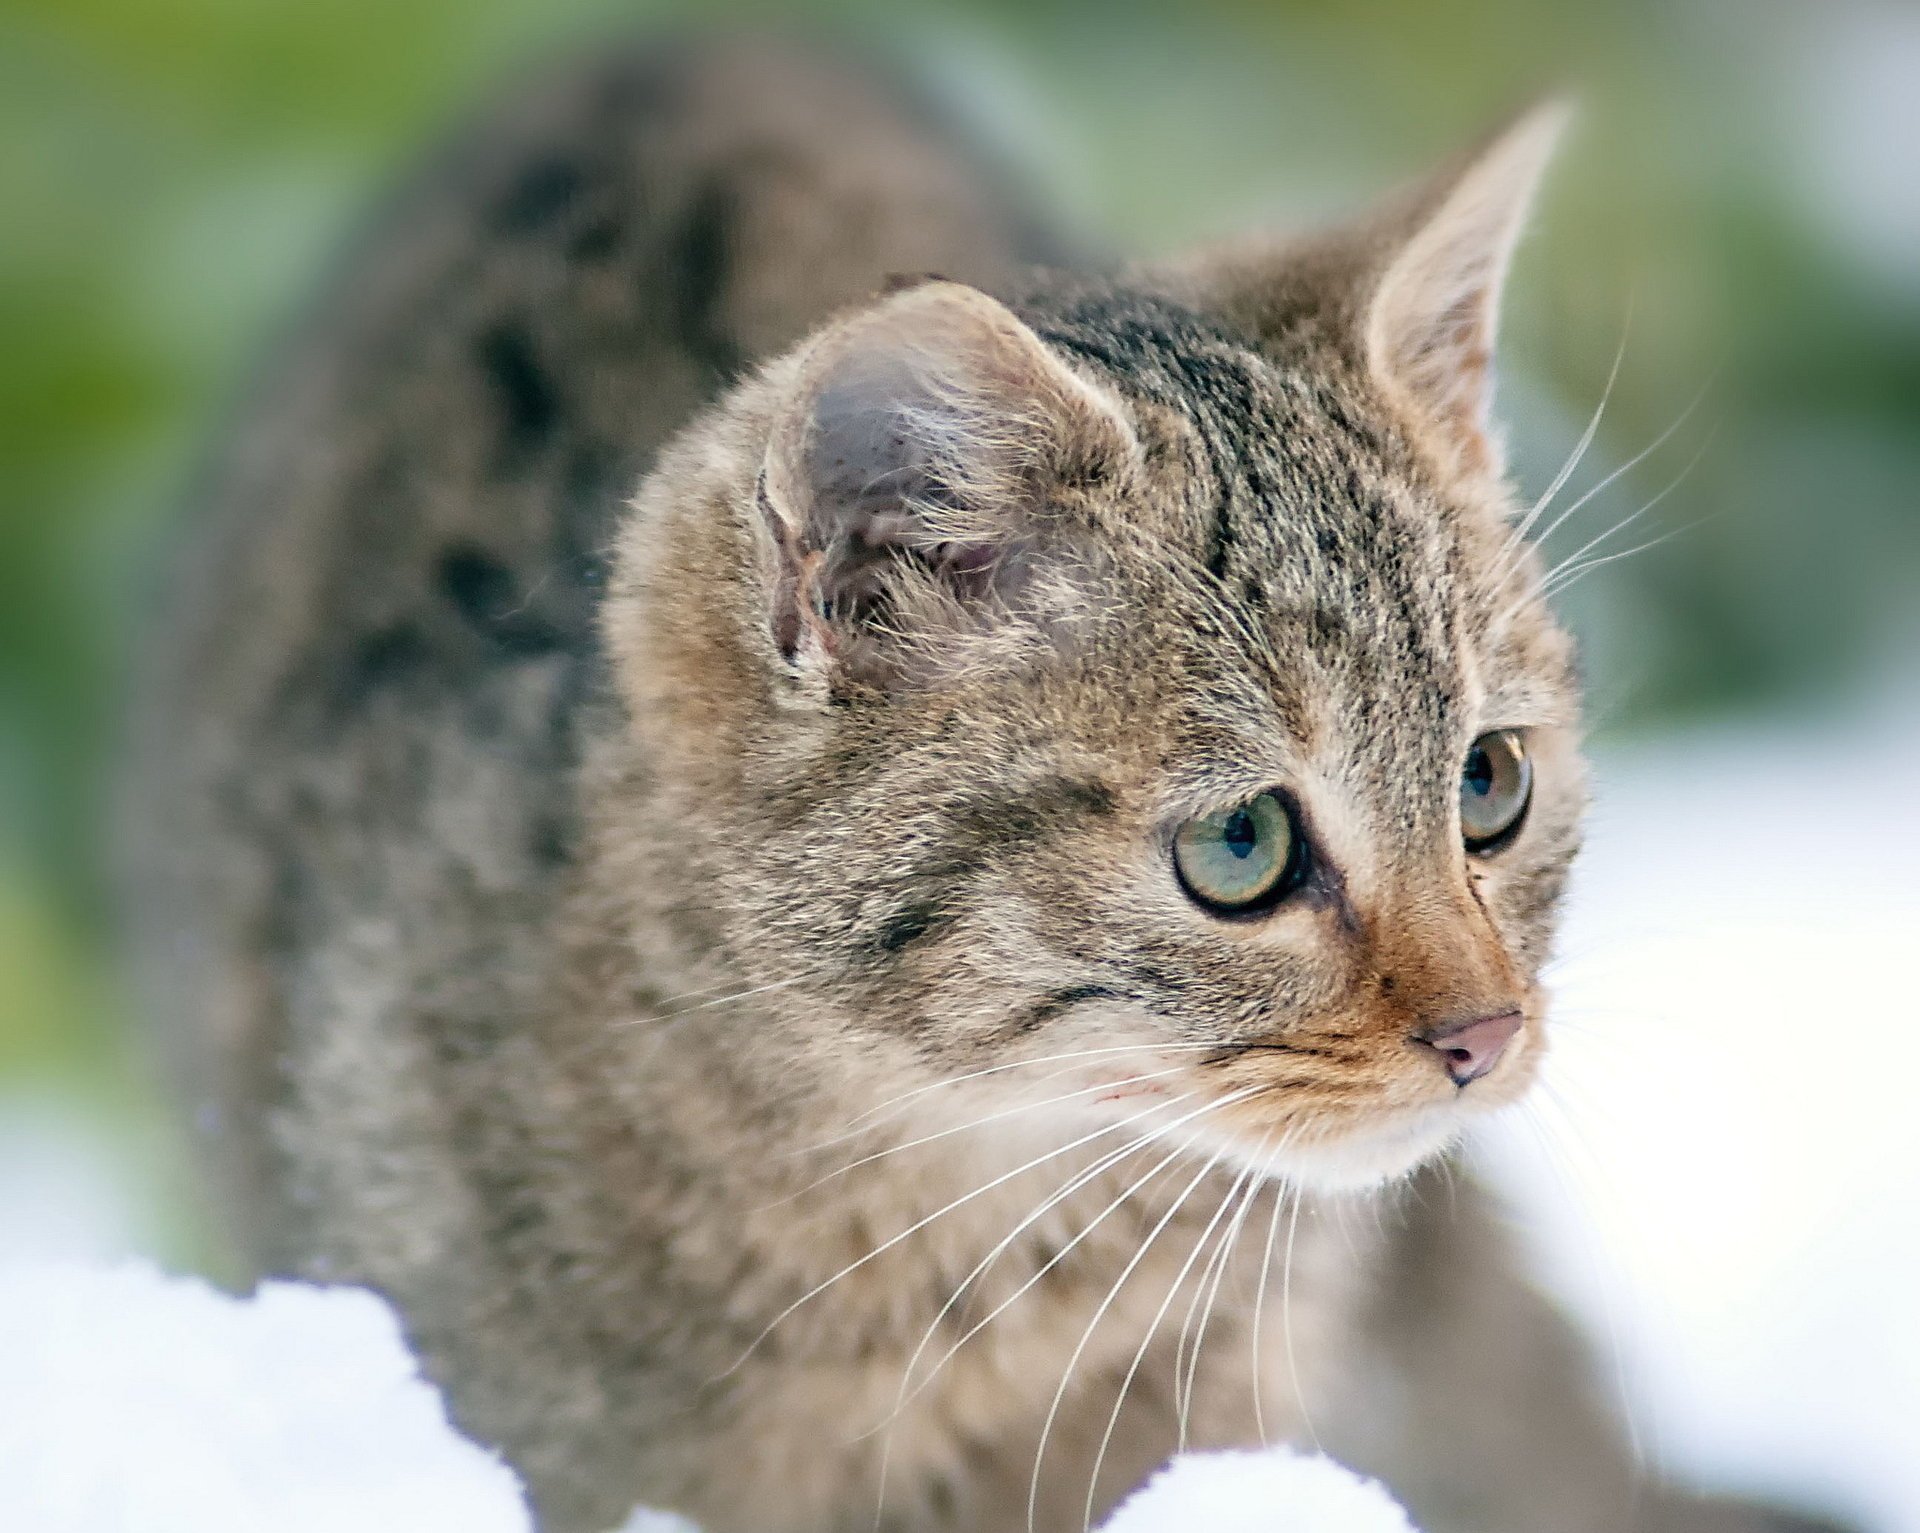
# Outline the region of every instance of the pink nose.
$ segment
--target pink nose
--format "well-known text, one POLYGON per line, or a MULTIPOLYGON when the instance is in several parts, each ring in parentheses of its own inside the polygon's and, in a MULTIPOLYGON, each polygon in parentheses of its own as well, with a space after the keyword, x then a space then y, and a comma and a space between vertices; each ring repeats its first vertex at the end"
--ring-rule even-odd
POLYGON ((1435 1050, 1442 1058, 1453 1081, 1462 1086, 1489 1073, 1496 1065, 1506 1047, 1522 1026, 1522 1015, 1516 1009, 1451 1025, 1419 1036, 1417 1040, 1435 1050))

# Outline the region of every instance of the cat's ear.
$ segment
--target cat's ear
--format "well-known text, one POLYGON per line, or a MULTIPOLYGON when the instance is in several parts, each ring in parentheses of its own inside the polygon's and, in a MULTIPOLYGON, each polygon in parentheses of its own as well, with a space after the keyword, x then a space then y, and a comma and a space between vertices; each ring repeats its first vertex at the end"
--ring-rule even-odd
POLYGON ((1414 217, 1410 233, 1385 268, 1364 310, 1363 341, 1369 365, 1383 382, 1400 390, 1448 436, 1469 467, 1499 471, 1500 455, 1491 419, 1494 351, 1502 290, 1509 264, 1540 179, 1565 128, 1569 110, 1556 101, 1529 112, 1437 189, 1438 196, 1414 217))
POLYGON ((1063 363, 1006 306, 962 284, 931 279, 893 294, 824 333, 809 350, 769 439, 758 495, 770 546, 769 619, 774 642, 790 665, 885 683, 901 673, 903 654, 956 632, 984 632, 1031 614, 1067 529, 1062 509, 1124 462, 1134 441, 1116 406, 1063 363))
POLYGON ((1357 355, 1379 386, 1429 429, 1429 440, 1466 471, 1498 474, 1503 468, 1501 447, 1490 416, 1494 353, 1503 283, 1537 186, 1571 115, 1569 103, 1556 99, 1538 105, 1440 174, 1344 229, 1300 243, 1253 245, 1196 263, 1187 270, 1209 284, 1211 296, 1259 330, 1278 333, 1331 325, 1344 348, 1357 355))

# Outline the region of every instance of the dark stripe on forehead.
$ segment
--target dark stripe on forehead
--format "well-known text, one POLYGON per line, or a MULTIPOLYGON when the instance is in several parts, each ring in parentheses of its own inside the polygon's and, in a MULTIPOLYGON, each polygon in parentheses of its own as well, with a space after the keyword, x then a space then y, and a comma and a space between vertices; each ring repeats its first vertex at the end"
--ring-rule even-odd
POLYGON ((1248 342, 1178 304, 1141 292, 1079 293, 1062 305, 1026 315, 1043 340, 1109 373, 1130 392, 1182 415, 1195 424, 1212 483, 1214 519, 1206 547, 1191 551, 1215 578, 1224 582, 1237 544, 1236 503, 1243 491, 1258 505, 1262 498, 1255 440, 1267 411, 1262 407, 1261 361, 1248 342))
POLYGON ((1305 362, 1286 366, 1267 356, 1252 337, 1157 294, 1119 287, 1078 287, 1037 296, 1020 311, 1044 341, 1110 375, 1121 391, 1177 414, 1192 425, 1208 476, 1212 515, 1189 554, 1215 578, 1221 598, 1267 632, 1357 668, 1362 713, 1385 707, 1396 694, 1412 693, 1411 706, 1437 720, 1460 683, 1441 589, 1450 541, 1445 528, 1420 526, 1390 504, 1392 483, 1419 492, 1423 477, 1390 427, 1371 417, 1365 393, 1329 358, 1330 371, 1305 362))

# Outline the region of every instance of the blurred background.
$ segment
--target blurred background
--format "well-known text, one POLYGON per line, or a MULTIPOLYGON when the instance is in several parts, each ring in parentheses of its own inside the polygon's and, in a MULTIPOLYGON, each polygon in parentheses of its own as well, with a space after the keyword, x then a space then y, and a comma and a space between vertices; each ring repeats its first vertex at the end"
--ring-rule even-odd
POLYGON ((101 868, 121 665, 200 456, 262 355, 376 197, 495 83, 596 38, 679 21, 751 18, 823 26, 902 56, 1031 177, 1038 200, 1116 251, 1147 255, 1255 226, 1311 223, 1425 169, 1546 88, 1576 87, 1586 109, 1520 259, 1506 320, 1501 398, 1525 499, 1554 481, 1624 356, 1592 446, 1541 524, 1577 579, 1560 598, 1586 650, 1602 793, 1561 970, 1567 1033, 1558 1082, 1531 1119, 1487 1149, 1548 1280, 1588 1320, 1655 1457, 1701 1479, 1759 1484, 1892 1530, 1920 1530, 1920 1330, 1903 1295, 1920 1290, 1919 1137, 1903 1099, 1920 1010, 1903 978, 1920 933, 1920 8, 1861 0, 1620 0, 1604 5, 1515 0, 1218 0, 826 5, 798 18, 792 8, 517 0, 8 0, 0 5, 0 1223, 0 1252, 145 1250, 188 1269, 207 1259, 204 1232, 113 965, 101 868))

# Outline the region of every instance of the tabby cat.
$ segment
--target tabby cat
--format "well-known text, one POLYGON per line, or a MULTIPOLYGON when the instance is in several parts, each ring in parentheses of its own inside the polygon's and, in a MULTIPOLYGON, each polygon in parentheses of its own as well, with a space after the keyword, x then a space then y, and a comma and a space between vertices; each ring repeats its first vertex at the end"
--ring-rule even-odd
POLYGON ((485 119, 394 204, 253 391, 144 661, 125 832, 136 949, 248 1270, 370 1284, 390 1297, 462 1426, 518 1468, 547 1533, 610 1529, 638 1502, 684 1511, 710 1533, 1058 1533, 1085 1528, 1178 1448, 1312 1439, 1391 1482, 1433 1533, 1786 1528, 1765 1514, 1642 1486, 1566 1335, 1518 1279, 1474 1192, 1417 1177, 1473 1118, 1522 1094, 1545 1047, 1539 974, 1583 806, 1573 659, 1520 545, 1487 400, 1500 280, 1559 119, 1538 111, 1444 174, 1342 230, 1119 273, 1082 271, 926 105, 852 67, 757 43, 666 45, 558 73, 485 119))

